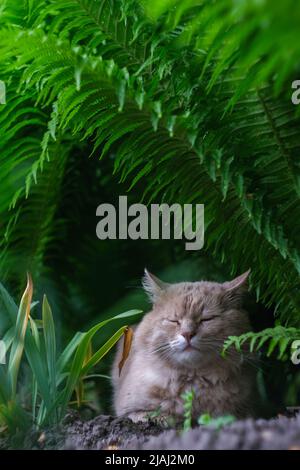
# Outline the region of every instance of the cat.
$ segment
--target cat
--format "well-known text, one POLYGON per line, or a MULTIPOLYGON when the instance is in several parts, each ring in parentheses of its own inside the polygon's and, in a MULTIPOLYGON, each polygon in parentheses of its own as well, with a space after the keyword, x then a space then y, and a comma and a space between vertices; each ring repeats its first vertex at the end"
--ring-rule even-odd
POLYGON ((201 281, 170 284, 160 281, 157 277, 145 270, 143 285, 153 304, 152 310, 145 315, 134 331, 132 346, 129 355, 119 376, 119 364, 122 354, 122 345, 119 345, 112 371, 112 377, 114 392, 114 408, 117 416, 125 415, 136 422, 146 420, 156 412, 161 419, 172 417, 180 420, 184 416, 182 393, 192 390, 194 394, 192 415, 195 421, 202 413, 208 413, 213 417, 230 414, 240 418, 251 415, 254 386, 254 378, 253 369, 247 361, 247 355, 239 353, 232 347, 224 357, 221 354, 224 341, 228 336, 241 334, 251 330, 247 312, 241 308, 243 294, 247 289, 247 280, 250 270, 231 281, 222 283, 201 281))

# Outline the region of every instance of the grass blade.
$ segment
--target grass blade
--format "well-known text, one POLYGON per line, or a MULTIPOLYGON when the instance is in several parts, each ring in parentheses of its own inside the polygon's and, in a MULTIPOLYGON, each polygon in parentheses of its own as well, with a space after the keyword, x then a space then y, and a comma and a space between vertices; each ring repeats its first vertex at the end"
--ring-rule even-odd
POLYGON ((31 277, 28 273, 27 280, 27 286, 21 300, 16 323, 15 334, 11 348, 8 366, 8 373, 10 378, 12 394, 14 398, 16 394, 17 380, 20 364, 24 348, 24 343, 26 331, 30 313, 30 307, 32 298, 33 290, 33 286, 31 277))
POLYGON ((97 352, 93 354, 93 355, 89 360, 83 367, 80 375, 82 376, 86 375, 88 371, 98 363, 110 350, 116 343, 128 328, 129 327, 125 326, 119 329, 103 346, 99 348, 97 352))
MULTIPOLYGON (((38 386, 34 375, 33 373, 32 388, 32 420, 35 424, 36 418, 37 405, 38 391, 38 386)), ((36 344, 38 350, 40 350, 40 340, 38 330, 36 323, 30 315, 30 320, 31 332, 36 344)))
POLYGON ((62 375, 64 379, 65 374, 63 374, 63 372, 74 352, 78 346, 83 337, 84 337, 85 333, 77 332, 74 336, 70 342, 61 354, 58 360, 56 365, 58 377, 57 376, 58 385, 61 381, 61 380, 62 375))
POLYGON ((38 330, 38 328, 35 320, 30 316, 30 322, 31 332, 34 339, 36 343, 38 350, 40 350, 40 340, 38 330))
POLYGON ((15 326, 13 326, 7 331, 2 340, 4 342, 6 351, 7 353, 8 351, 11 346, 12 345, 15 333, 15 326))
POLYGON ((0 365, 0 404, 6 404, 9 400, 9 385, 7 379, 7 373, 6 366, 4 365, 0 365))
POLYGON ((49 389, 48 378, 48 371, 44 363, 41 353, 38 348, 35 340, 33 336, 29 332, 26 336, 25 352, 35 380, 36 380, 38 388, 45 403, 46 408, 50 410, 51 404, 51 398, 49 389))
POLYGON ((47 300, 46 296, 44 296, 43 301, 42 312, 43 328, 45 343, 46 354, 50 385, 51 394, 54 401, 55 400, 56 390, 56 340, 55 329, 52 312, 49 304, 47 300))

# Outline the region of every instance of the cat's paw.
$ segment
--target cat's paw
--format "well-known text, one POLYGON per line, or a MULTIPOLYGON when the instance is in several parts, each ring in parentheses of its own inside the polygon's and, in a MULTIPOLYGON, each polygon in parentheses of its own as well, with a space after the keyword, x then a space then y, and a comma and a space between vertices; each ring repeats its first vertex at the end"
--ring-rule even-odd
POLYGON ((132 412, 128 414, 127 413, 127 417, 133 421, 135 423, 141 422, 145 422, 149 421, 149 414, 150 413, 141 411, 139 412, 132 412))
POLYGON ((131 419, 132 421, 136 423, 141 422, 150 422, 150 421, 162 427, 172 427, 173 423, 171 415, 157 414, 157 412, 144 411, 140 411, 138 412, 132 412, 127 415, 127 417, 131 419))
POLYGON ((150 416, 149 419, 150 420, 159 426, 166 428, 174 427, 175 423, 175 422, 174 418, 170 415, 166 415, 162 414, 160 415, 154 416, 150 416))

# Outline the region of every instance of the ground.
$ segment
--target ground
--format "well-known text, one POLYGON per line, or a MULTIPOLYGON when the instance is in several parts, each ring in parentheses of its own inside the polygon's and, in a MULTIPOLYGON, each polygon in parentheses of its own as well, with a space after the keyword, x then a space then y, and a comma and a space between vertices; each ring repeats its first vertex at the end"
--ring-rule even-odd
MULTIPOLYGON (((251 419, 237 421, 218 430, 212 428, 208 426, 201 426, 186 432, 179 430, 165 430, 153 422, 134 424, 132 420, 101 415, 93 419, 84 421, 75 414, 70 415, 62 427, 42 432, 33 432, 28 434, 25 443, 25 447, 36 449, 125 449, 149 449, 153 450, 164 449, 174 450, 231 449, 291 449, 300 450, 300 412, 294 417, 279 416, 271 420, 251 419)), ((1 447, 5 447, 4 440, 1 447)))

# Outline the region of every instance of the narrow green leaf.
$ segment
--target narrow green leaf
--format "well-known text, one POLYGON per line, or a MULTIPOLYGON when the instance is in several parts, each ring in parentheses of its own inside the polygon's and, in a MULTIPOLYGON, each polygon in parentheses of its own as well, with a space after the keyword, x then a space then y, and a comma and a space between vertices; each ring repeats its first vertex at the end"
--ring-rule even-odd
POLYGON ((42 313, 43 325, 43 329, 45 344, 47 363, 50 383, 49 384, 52 396, 52 399, 55 399, 56 389, 56 340, 55 329, 52 312, 46 297, 45 295, 43 299, 42 313))
POLYGON ((61 401, 62 406, 61 413, 63 415, 70 400, 73 392, 82 373, 83 366, 87 351, 90 343, 93 337, 103 326, 112 321, 116 320, 130 317, 141 313, 141 310, 130 310, 103 321, 99 323, 90 329, 84 336, 81 340, 72 363, 71 369, 67 381, 65 388, 62 394, 61 401))
POLYGON ((117 342, 124 333, 125 329, 126 331, 127 326, 122 326, 101 348, 100 347, 96 353, 94 353, 87 363, 84 366, 81 371, 81 376, 85 376, 91 368, 95 366, 110 350, 117 342))
POLYGON ((30 313, 30 309, 33 291, 33 288, 31 276, 28 273, 27 282, 27 286, 20 303, 16 324, 15 334, 11 348, 9 359, 8 368, 8 372, 10 379, 13 397, 16 395, 17 381, 20 364, 24 348, 24 343, 26 331, 30 313))

